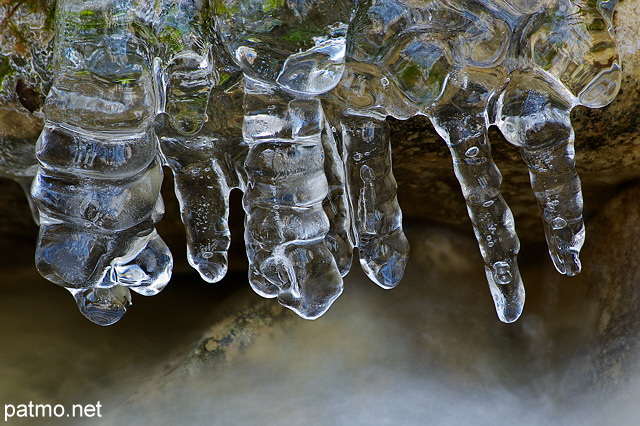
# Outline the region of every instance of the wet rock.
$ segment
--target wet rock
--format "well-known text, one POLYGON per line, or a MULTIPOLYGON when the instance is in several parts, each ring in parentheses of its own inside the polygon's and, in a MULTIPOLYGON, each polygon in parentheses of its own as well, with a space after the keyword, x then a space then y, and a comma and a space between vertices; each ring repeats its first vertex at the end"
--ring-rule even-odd
POLYGON ((590 287, 589 292, 597 306, 595 317, 599 337, 594 356, 595 364, 593 380, 615 388, 623 387, 633 381, 640 366, 640 292, 637 285, 640 280, 640 258, 638 251, 640 240, 640 184, 635 184, 625 188, 611 199, 601 210, 591 224, 590 242, 585 248, 585 262, 588 266, 584 271, 590 287))
MULTIPOLYGON (((618 3, 614 20, 623 72, 621 90, 613 103, 602 109, 575 108, 571 113, 576 135, 576 155, 577 169, 582 181, 585 200, 585 213, 587 217, 599 210, 606 200, 624 184, 640 177, 640 170, 637 166, 640 158, 640 43, 637 34, 640 11, 636 2, 626 0, 618 3)), ((398 182, 400 203, 406 220, 417 220, 441 224, 471 231, 471 225, 466 216, 466 207, 453 172, 447 147, 435 132, 426 118, 415 118, 406 122, 392 120, 392 132, 394 171, 398 182)), ((503 175, 502 191, 515 216, 517 232, 521 239, 540 240, 544 238, 536 203, 529 187, 529 179, 525 164, 520 157, 518 149, 508 144, 497 129, 489 132, 495 159, 503 175)))
MULTIPOLYGON (((514 324, 501 324, 493 309, 475 240, 469 233, 434 227, 410 226, 408 231, 414 253, 403 282, 394 290, 385 291, 376 287, 357 269, 345 279, 345 292, 326 315, 315 321, 303 321, 274 301, 261 299, 250 290, 244 274, 232 274, 216 285, 203 284, 196 275, 177 274, 172 284, 152 300, 134 295, 135 308, 120 323, 108 328, 95 327, 80 315, 66 291, 40 278, 34 267, 1 261, 0 334, 4 339, 0 355, 0 396, 6 402, 102 403, 102 424, 154 423, 163 424, 289 424, 303 418, 307 424, 475 424, 477 419, 489 423, 518 418, 518 424, 600 424, 612 398, 623 396, 625 382, 637 383, 638 324, 637 264, 634 248, 637 244, 638 189, 636 185, 610 201, 588 225, 592 237, 585 248, 585 268, 581 276, 570 278, 557 275, 541 244, 523 246, 520 268, 527 286, 527 304, 523 316, 514 324)), ((617 413, 635 413, 636 399, 614 407, 617 413)))
MULTIPOLYGON (((572 116, 575 128, 578 170, 583 181, 586 215, 591 215, 623 184, 640 177, 640 169, 636 167, 640 152, 640 103, 638 96, 640 85, 640 47, 637 35, 640 12, 634 1, 619 1, 614 18, 623 70, 622 90, 611 105, 602 109, 575 108, 572 116)), ((22 0, 0 5, 0 13, 5 15, 0 24, 0 129, 0 139, 14 139, 34 143, 42 125, 41 107, 50 83, 49 64, 53 51, 51 33, 55 0, 22 0)), ((418 117, 405 121, 391 120, 394 149, 394 168, 399 188, 399 198, 406 220, 442 224, 467 231, 471 230, 462 196, 452 170, 450 157, 444 142, 438 137, 427 119, 418 117)), ((528 175, 517 149, 509 145, 495 129, 491 133, 496 160, 504 176, 503 192, 515 215, 518 233, 522 239, 540 241, 544 238, 535 200, 529 188, 528 175)), ((173 247, 183 246, 176 204, 171 185, 165 185, 164 197, 169 213, 161 229, 173 247)), ((25 235, 33 231, 20 223, 24 205, 13 213, 14 205, 0 204, 0 213, 17 221, 14 233, 23 228, 25 235)), ((7 175, 7 169, 30 161, 0 152, 0 175, 7 175), (9 158, 2 164, 2 158, 9 158)), ((243 212, 236 210, 236 215, 241 216, 243 212)), ((240 226, 235 233, 242 234, 240 226)))

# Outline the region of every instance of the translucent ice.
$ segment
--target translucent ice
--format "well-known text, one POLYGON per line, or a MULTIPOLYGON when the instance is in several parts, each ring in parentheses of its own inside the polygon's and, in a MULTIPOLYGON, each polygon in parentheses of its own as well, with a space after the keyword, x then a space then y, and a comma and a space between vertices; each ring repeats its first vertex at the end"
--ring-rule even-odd
POLYGON ((403 275, 409 251, 409 245, 402 229, 402 215, 396 197, 397 185, 391 169, 391 154, 388 124, 382 120, 367 117, 345 116, 339 120, 342 140, 343 158, 346 170, 347 191, 351 205, 356 243, 358 248, 361 266, 370 279, 383 288, 393 288, 398 284, 403 275))
MULTIPOLYGON (((512 323, 522 312, 525 294, 517 263, 519 244, 512 213, 500 193, 502 177, 491 156, 488 128, 495 125, 522 153, 541 212, 551 258, 559 272, 572 276, 581 270, 579 255, 584 239, 580 182, 576 173, 570 111, 574 106, 602 107, 611 101, 619 88, 620 70, 611 22, 615 1, 537 0, 365 0, 309 0, 287 1, 240 0, 59 0, 56 10, 54 59, 34 49, 39 79, 0 76, 0 118, 17 99, 5 96, 6 83, 38 86, 47 95, 44 105, 44 127, 34 151, 35 137, 0 137, 0 172, 28 184, 35 173, 32 193, 41 219, 36 261, 42 275, 70 289, 85 317, 106 326, 118 320, 130 305, 130 289, 147 296, 157 293, 170 280, 172 256, 154 229, 163 212, 160 190, 163 163, 171 169, 186 231, 188 261, 208 283, 219 281, 227 271, 229 192, 236 187, 244 192, 245 234, 251 287, 262 296, 273 297, 305 318, 318 318, 342 292, 342 277, 350 270, 354 246, 366 274, 382 288, 392 288, 401 280, 409 253, 393 176, 387 115, 401 119, 426 115, 447 144, 475 232, 499 319, 512 323)), ((0 70, 20 62, 2 50, 0 70)), ((19 101, 28 112, 33 105, 24 89, 19 101)))
POLYGON ((456 174, 460 183, 485 263, 485 269, 498 314, 502 321, 513 322, 520 316, 524 302, 524 290, 516 262, 519 245, 512 214, 499 192, 501 176, 491 157, 487 128, 495 123, 510 142, 519 147, 530 170, 531 184, 541 209, 551 256, 559 272, 572 276, 580 271, 579 252, 584 240, 580 183, 574 168, 573 132, 568 114, 575 105, 600 107, 610 102, 617 92, 620 77, 617 53, 611 30, 613 1, 589 3, 557 0, 525 2, 479 1, 436 1, 421 3, 406 0, 372 0, 360 3, 350 28, 351 42, 347 51, 347 71, 332 96, 346 106, 343 110, 353 115, 383 118, 388 115, 403 119, 419 114, 427 115, 450 148, 456 174))
POLYGON ((42 106, 50 78, 50 70, 46 68, 51 56, 50 43, 53 35, 48 31, 55 5, 48 1, 34 2, 0 2, 0 73, 0 175, 17 181, 27 193, 32 209, 34 220, 38 222, 38 214, 29 194, 31 183, 37 169, 37 161, 35 157, 35 145, 43 125, 42 106))
POLYGON ((45 106, 45 127, 36 147, 39 168, 32 187, 32 194, 40 212, 40 229, 35 261, 41 274, 50 280, 71 289, 81 311, 91 320, 102 325, 108 325, 120 318, 128 305, 128 290, 119 288, 124 286, 144 295, 155 295, 169 282, 173 260, 167 247, 154 230, 154 225, 163 215, 163 204, 159 194, 163 173, 158 158, 158 142, 152 127, 156 104, 148 47, 133 31, 140 11, 133 1, 105 1, 63 0, 58 3, 56 35, 55 78, 45 106))
POLYGON ((215 65, 211 27, 207 25, 206 2, 194 1, 163 1, 156 5, 161 14, 153 23, 153 33, 157 40, 155 71, 160 98, 159 113, 156 119, 156 128, 165 158, 174 175, 175 191, 179 201, 187 236, 187 254, 189 263, 199 272, 203 279, 209 282, 219 281, 227 271, 227 252, 230 236, 227 224, 228 209, 227 200, 230 188, 229 175, 224 157, 231 152, 225 137, 218 129, 203 129, 207 121, 207 110, 212 89, 220 80, 215 65))
POLYGON ((217 2, 217 25, 223 45, 245 75, 243 138, 249 149, 245 163, 247 182, 243 203, 246 213, 245 238, 250 265, 250 279, 253 289, 267 297, 277 297, 280 303, 292 309, 303 317, 312 319, 322 315, 342 292, 341 264, 343 271, 349 268, 341 260, 346 232, 332 232, 323 200, 341 194, 329 193, 329 185, 325 170, 327 162, 324 145, 331 144, 323 134, 326 130, 325 114, 318 96, 332 89, 340 80, 344 67, 348 5, 331 1, 299 2, 288 5, 250 1, 228 2, 217 2))

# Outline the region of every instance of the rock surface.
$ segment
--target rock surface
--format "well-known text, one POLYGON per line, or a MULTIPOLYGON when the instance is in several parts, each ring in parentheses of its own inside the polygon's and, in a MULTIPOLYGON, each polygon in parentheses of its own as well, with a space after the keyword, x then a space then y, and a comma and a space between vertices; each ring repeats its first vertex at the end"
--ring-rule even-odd
MULTIPOLYGON (((587 218, 596 212, 617 189, 629 181, 640 178, 640 72, 640 41, 636 31, 640 23, 640 6, 635 0, 623 0, 618 2, 614 19, 623 72, 622 88, 614 102, 603 109, 591 109, 580 107, 573 110, 572 119, 576 134, 576 159, 578 172, 582 180, 587 218)), ((426 118, 415 118, 405 122, 393 121, 392 127, 394 170, 398 183, 400 204, 407 219, 443 224, 470 231, 472 226, 466 217, 466 207, 453 172, 448 150, 426 118)), ((518 149, 508 144, 498 130, 494 129, 490 134, 495 159, 503 175, 502 192, 514 213, 518 235, 523 239, 540 240, 544 238, 535 200, 529 188, 529 179, 525 164, 520 157, 518 149)))
MULTIPOLYGON (((634 424, 640 387, 638 266, 640 185, 631 185, 612 198, 590 222, 591 237, 584 248, 585 270, 574 279, 557 275, 540 244, 523 246, 520 268, 528 288, 525 314, 514 324, 500 324, 493 310, 475 241, 470 233, 434 227, 410 226, 407 231, 414 252, 404 280, 395 290, 383 291, 368 281, 357 269, 345 279, 345 292, 328 313, 317 321, 304 321, 272 300, 261 299, 249 289, 244 274, 232 274, 219 284, 206 285, 194 274, 177 274, 171 286, 151 300, 136 295, 134 308, 117 324, 106 329, 91 324, 79 314, 67 292, 39 277, 34 267, 2 259, 0 298, 0 399, 6 403, 103 403, 101 424, 155 423, 160 424, 291 424, 303 418, 306 424, 473 424, 518 419, 518 424, 634 424)), ((1 251, 17 257, 31 249, 30 243, 14 240, 1 251)))
POLYGON ((637 249, 640 245, 640 184, 635 184, 626 187, 606 204, 592 223, 591 243, 586 246, 585 259, 589 266, 585 271, 590 288, 589 293, 597 306, 596 315, 599 340, 596 346, 594 376, 595 381, 607 383, 612 387, 621 387, 633 382, 634 374, 640 365, 640 290, 637 285, 640 280, 640 256, 637 249))
POLYGON ((373 287, 360 273, 348 278, 345 295, 323 319, 315 322, 300 321, 267 300, 246 308, 210 328, 192 349, 175 359, 162 373, 138 387, 116 415, 116 422, 155 418, 159 421, 179 421, 186 406, 194 424, 208 417, 224 423, 249 423, 268 418, 271 424, 285 424, 304 417, 307 424, 402 423, 462 424, 480 419, 484 425, 506 418, 518 418, 518 424, 603 424, 617 418, 616 425, 637 418, 636 399, 640 385, 640 296, 636 285, 640 269, 635 249, 640 242, 640 185, 635 184, 614 195, 591 222, 593 238, 585 247, 586 267, 580 278, 558 277, 548 261, 531 254, 538 248, 525 246, 522 273, 529 286, 527 309, 517 324, 499 324, 491 308, 478 262, 474 240, 465 234, 436 228, 413 227, 408 230, 415 255, 401 287, 387 293, 373 287))
MULTIPOLYGON (((618 3, 614 19, 623 69, 622 89, 614 102, 600 111, 579 107, 573 111, 573 120, 575 129, 578 170, 583 182, 586 214, 591 215, 623 184, 640 177, 640 169, 637 165, 640 154, 640 45, 636 31, 640 23, 640 9, 634 0, 623 0, 618 3)), ((0 15, 6 15, 0 22, 2 46, 0 68, 0 138, 16 138, 34 141, 42 125, 41 109, 50 76, 40 62, 31 60, 31 52, 37 52, 38 57, 48 58, 52 51, 50 33, 54 0, 21 0, 0 5, 0 15), (8 64, 18 68, 7 71, 8 64), (16 64, 33 64, 19 68, 16 64)), ((463 199, 453 172, 448 151, 426 118, 418 117, 404 122, 392 120, 394 170, 398 181, 400 203, 407 220, 443 224, 471 232, 463 199)), ((515 215, 518 233, 522 239, 540 241, 544 238, 535 200, 529 188, 528 175, 517 149, 509 145, 495 129, 491 133, 495 157, 504 177, 502 190, 515 215)), ((33 227, 25 226, 26 206, 17 187, 3 182, 2 186, 7 202, 0 204, 0 215, 14 234, 33 235, 33 227)), ((169 214, 162 229, 173 246, 182 245, 176 203, 170 185, 165 185, 164 197, 168 204, 169 214)), ((0 175, 9 167, 0 161, 0 175)), ((24 161, 13 159, 7 163, 24 161)), ((0 222, 0 231, 6 225, 0 222)))

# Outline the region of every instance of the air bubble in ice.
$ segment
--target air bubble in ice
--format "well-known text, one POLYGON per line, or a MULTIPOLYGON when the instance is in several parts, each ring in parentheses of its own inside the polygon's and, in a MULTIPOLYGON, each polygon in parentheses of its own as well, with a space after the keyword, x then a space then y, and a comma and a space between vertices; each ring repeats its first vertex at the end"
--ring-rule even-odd
POLYGON ((495 280, 498 284, 505 285, 509 284, 512 281, 513 277, 508 263, 503 261, 495 262, 493 266, 495 280))
POLYGON ((562 218, 561 217, 557 217, 553 219, 552 223, 552 227, 554 230, 558 230, 563 228, 567 226, 567 222, 562 218))
POLYGON ((474 146, 474 147, 469 148, 465 153, 466 156, 472 158, 477 156, 479 152, 479 148, 474 146))

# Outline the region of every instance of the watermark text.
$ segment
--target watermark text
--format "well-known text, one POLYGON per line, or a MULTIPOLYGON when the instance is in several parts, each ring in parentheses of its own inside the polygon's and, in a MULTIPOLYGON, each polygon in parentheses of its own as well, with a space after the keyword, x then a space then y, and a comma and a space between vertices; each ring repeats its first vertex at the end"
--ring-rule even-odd
POLYGON ((27 404, 4 404, 4 418, 5 422, 13 418, 60 418, 64 417, 75 418, 83 418, 102 417, 102 403, 99 401, 94 404, 73 404, 69 407, 61 404, 37 404, 31 401, 27 404))

